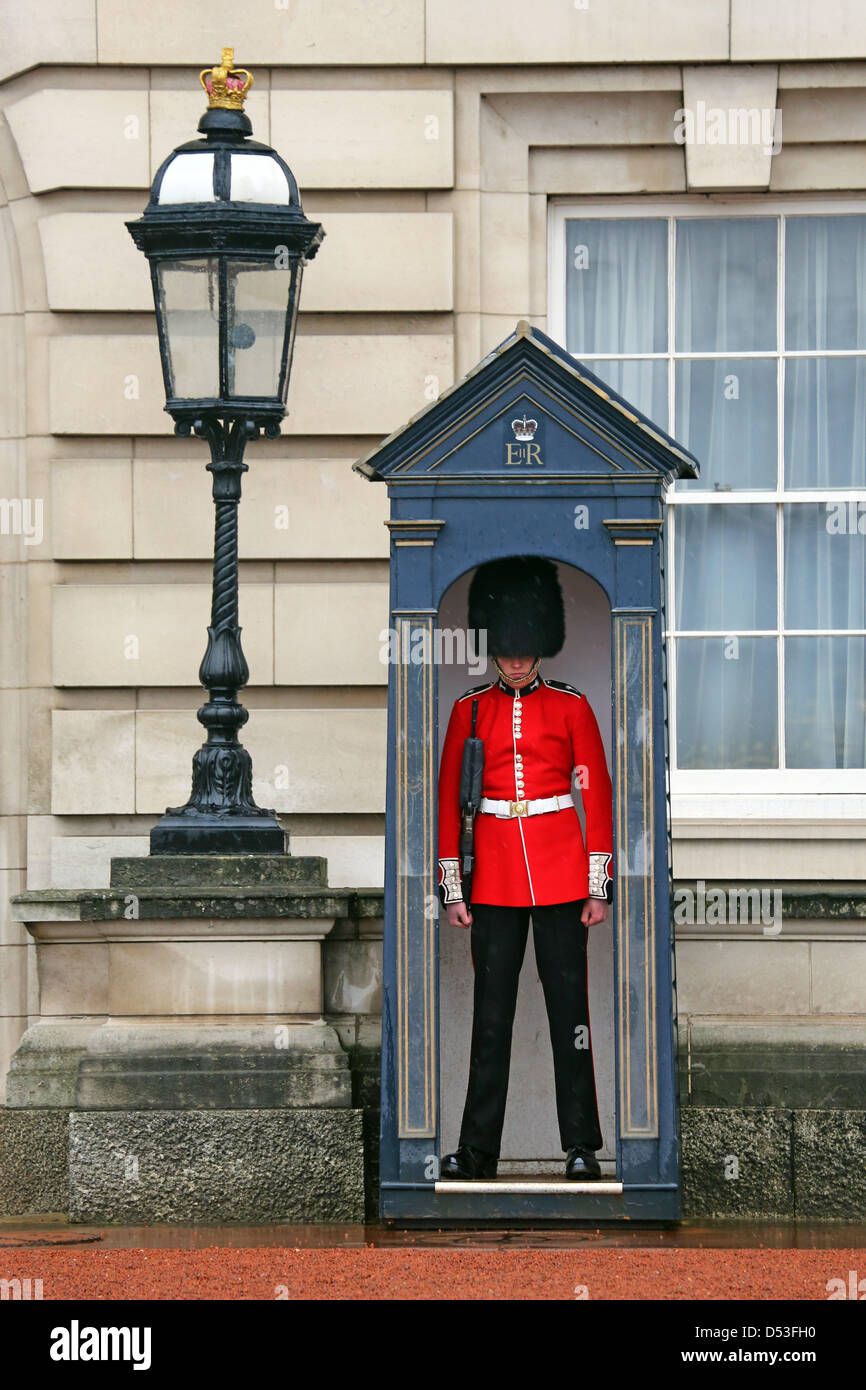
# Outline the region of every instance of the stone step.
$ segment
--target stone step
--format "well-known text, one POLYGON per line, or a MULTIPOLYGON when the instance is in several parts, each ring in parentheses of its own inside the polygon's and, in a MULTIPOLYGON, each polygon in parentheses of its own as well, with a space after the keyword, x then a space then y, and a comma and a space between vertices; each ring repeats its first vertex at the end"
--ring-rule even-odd
POLYGON ((354 895, 351 890, 330 888, 308 884, 276 884, 243 887, 226 886, 212 887, 149 887, 84 891, 79 894, 81 921, 101 921, 129 917, 130 898, 135 899, 135 916, 141 920, 185 918, 301 918, 311 920, 349 916, 354 895))
POLYGON ((290 855, 208 855, 153 855, 133 857, 112 858, 110 884, 112 889, 229 888, 280 888, 286 886, 327 887, 327 860, 323 857, 302 857, 290 855))
POLYGON ((63 890, 59 889, 34 890, 11 897, 13 920, 31 924, 35 935, 44 928, 50 933, 53 923, 131 921, 226 919, 299 920, 343 919, 372 921, 383 918, 383 894, 381 888, 359 889, 300 884, 285 886, 195 888, 185 887, 63 890))

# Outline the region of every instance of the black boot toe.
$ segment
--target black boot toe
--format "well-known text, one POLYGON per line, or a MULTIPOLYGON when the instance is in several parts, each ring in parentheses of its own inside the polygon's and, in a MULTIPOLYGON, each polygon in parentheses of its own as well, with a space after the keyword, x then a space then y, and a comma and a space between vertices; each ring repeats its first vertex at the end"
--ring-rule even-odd
POLYGON ((565 1169, 565 1177, 570 1180, 599 1180, 602 1175, 600 1165, 594 1151, 578 1146, 574 1146, 568 1150, 565 1169))
POLYGON ((440 1167, 440 1177, 448 1179, 475 1179, 496 1178, 498 1158, 466 1145, 460 1145, 456 1152, 443 1156, 440 1167))

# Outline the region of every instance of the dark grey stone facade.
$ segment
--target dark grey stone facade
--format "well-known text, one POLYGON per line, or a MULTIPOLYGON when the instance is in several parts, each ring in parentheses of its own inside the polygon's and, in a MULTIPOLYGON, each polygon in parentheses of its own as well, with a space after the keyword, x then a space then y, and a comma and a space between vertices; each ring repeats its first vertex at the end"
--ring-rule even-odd
POLYGON ((70 1221, 133 1224, 165 1222, 362 1222, 364 1217, 363 1169, 358 1160, 363 1142, 361 1113, 355 1109, 277 1110, 146 1111, 72 1112, 69 1131, 70 1221))

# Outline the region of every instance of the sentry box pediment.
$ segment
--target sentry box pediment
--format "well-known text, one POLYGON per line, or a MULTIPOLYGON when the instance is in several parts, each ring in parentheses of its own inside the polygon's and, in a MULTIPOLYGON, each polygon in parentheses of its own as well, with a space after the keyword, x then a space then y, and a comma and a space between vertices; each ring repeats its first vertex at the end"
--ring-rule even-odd
MULTIPOLYGON (((663 553, 664 494, 674 479, 698 477, 698 463, 685 449, 544 334, 521 321, 515 332, 464 377, 354 466, 357 472, 387 485, 390 499, 390 632, 400 634, 389 663, 380 1208, 386 1220, 420 1222, 677 1219, 679 1212, 679 1167, 666 728, 663 553), (475 567, 489 560, 520 554, 540 555, 556 562, 575 595, 594 592, 597 652, 607 645, 595 712, 609 730, 614 801, 614 900, 606 949, 612 983, 603 1004, 613 1018, 610 1096, 615 1113, 615 1170, 604 1183, 567 1183, 559 1165, 544 1183, 506 1180, 461 1186, 438 1178, 437 1162, 457 1138, 442 1132, 439 1019, 453 1021, 448 993, 441 998, 436 856, 439 729, 449 702, 438 698, 462 673, 411 654, 437 651, 437 628, 475 567)), ((576 668, 588 672, 580 637, 591 610, 577 598, 571 639, 576 668)), ((474 671, 461 690, 485 679, 474 671)))
POLYGON ((545 334, 521 321, 513 333, 470 372, 353 467, 367 477, 410 489, 481 483, 506 487, 547 478, 558 485, 660 482, 666 487, 674 477, 698 477, 696 459, 545 334))

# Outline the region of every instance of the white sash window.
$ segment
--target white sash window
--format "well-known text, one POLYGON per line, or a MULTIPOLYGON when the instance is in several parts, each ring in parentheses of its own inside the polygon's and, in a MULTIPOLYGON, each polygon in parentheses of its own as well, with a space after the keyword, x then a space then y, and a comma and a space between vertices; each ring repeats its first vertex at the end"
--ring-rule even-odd
POLYGON ((777 200, 705 199, 554 205, 551 214, 549 332, 592 370, 690 449, 703 465, 700 481, 680 481, 669 492, 666 565, 672 788, 677 793, 864 792, 866 760, 866 200, 777 200))

